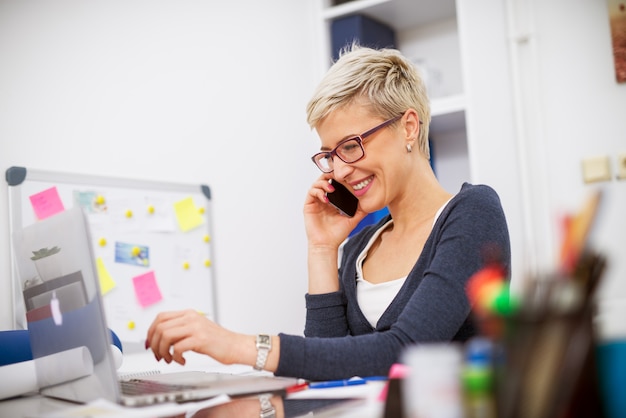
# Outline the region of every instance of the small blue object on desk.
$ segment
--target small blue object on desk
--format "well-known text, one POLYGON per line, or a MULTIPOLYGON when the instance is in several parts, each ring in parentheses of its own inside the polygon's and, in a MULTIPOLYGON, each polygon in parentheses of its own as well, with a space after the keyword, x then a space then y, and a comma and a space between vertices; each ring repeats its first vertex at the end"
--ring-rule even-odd
POLYGON ((355 377, 348 379, 327 381, 311 382, 308 385, 309 389, 319 389, 350 386, 365 384, 369 381, 382 380, 387 380, 386 376, 372 376, 364 378, 359 377, 355 377))
MULTIPOLYGON (((4 331, 0 331, 0 366, 26 361, 33 360, 33 355, 30 344, 29 334, 28 330, 6 330, 4 331)), ((115 333, 111 330, 111 334, 112 344, 119 348, 120 352, 123 352, 121 341, 115 333)))
POLYGON ((321 389, 328 388, 349 386, 365 384, 367 380, 360 378, 352 378, 350 379, 327 381, 313 382, 309 383, 309 389, 321 389))

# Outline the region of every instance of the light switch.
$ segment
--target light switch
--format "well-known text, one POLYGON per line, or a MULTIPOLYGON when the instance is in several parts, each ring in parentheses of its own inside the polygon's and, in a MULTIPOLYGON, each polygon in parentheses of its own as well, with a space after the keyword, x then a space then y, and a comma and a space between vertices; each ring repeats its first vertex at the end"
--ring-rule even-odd
POLYGON ((611 180, 610 160, 608 156, 600 156, 596 157, 591 157, 583 159, 582 162, 583 179, 585 183, 589 183, 603 181, 607 181, 611 180))

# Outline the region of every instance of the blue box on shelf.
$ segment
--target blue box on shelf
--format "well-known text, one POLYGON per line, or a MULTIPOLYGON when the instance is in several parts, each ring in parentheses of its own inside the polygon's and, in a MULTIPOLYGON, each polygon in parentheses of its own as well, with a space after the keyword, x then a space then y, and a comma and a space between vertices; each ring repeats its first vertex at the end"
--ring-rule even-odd
POLYGON ((362 14, 357 14, 334 19, 331 24, 331 44, 333 60, 337 59, 342 48, 356 40, 361 45, 375 48, 396 47, 395 35, 395 31, 387 25, 362 14))

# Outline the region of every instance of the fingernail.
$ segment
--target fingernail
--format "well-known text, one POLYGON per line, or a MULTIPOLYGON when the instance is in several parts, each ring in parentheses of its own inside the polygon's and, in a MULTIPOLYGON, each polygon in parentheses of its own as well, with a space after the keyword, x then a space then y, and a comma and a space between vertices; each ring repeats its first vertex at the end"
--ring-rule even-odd
POLYGON ((333 185, 331 184, 329 184, 330 191, 333 192, 335 191, 335 189, 333 185))
POLYGON ((150 345, 148 340, 146 340, 145 343, 145 347, 146 351, 148 349, 150 345))

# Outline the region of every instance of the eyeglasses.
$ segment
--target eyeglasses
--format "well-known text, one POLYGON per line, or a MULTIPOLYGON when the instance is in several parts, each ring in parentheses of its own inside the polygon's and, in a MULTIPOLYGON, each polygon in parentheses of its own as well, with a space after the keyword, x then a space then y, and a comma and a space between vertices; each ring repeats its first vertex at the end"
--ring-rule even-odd
POLYGON ((373 134, 379 130, 399 120, 404 115, 400 115, 386 121, 362 134, 342 140, 333 150, 329 151, 320 152, 312 156, 312 160, 321 171, 328 174, 334 170, 333 157, 336 156, 342 161, 347 164, 355 163, 365 157, 365 151, 363 147, 363 142, 365 138, 373 134))

